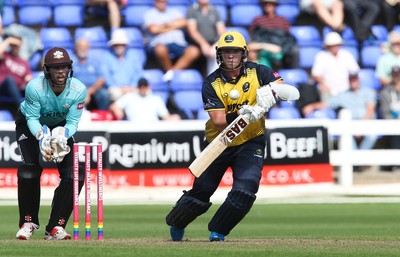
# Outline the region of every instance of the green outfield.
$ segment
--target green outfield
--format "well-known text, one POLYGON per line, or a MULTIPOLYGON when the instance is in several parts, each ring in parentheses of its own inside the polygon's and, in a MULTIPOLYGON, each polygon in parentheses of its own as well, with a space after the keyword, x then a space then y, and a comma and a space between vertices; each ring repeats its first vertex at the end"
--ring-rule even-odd
MULTIPOLYGON (((19 241, 14 238, 17 228, 17 206, 0 206, 0 256, 100 256, 117 256, 170 257, 178 256, 187 257, 213 256, 224 257, 256 257, 260 256, 283 257, 293 256, 297 257, 330 256, 346 257, 357 256, 367 257, 400 256, 400 204, 392 203, 365 203, 361 204, 256 204, 244 221, 227 237, 225 242, 208 242, 207 224, 216 209, 216 204, 204 215, 200 217, 187 228, 184 242, 170 242, 168 228, 165 224, 165 216, 170 209, 171 205, 147 205, 105 206, 104 241, 93 240, 89 242, 82 241, 43 241, 43 229, 36 232, 30 241, 19 241)), ((49 207, 41 207, 41 225, 46 224, 49 207)), ((92 221, 92 237, 96 236, 96 224, 92 221)), ((66 230, 72 234, 72 223, 70 222, 66 230)))

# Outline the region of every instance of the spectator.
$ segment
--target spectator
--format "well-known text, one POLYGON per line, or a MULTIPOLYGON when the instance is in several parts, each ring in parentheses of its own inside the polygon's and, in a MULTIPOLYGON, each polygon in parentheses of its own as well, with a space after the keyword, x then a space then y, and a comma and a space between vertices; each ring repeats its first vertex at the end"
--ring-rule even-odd
POLYGON ((111 29, 115 29, 119 28, 121 24, 121 20, 120 7, 124 5, 125 5, 126 0, 125 1, 115 0, 87 0, 86 3, 87 6, 93 6, 97 7, 99 6, 107 9, 108 13, 108 15, 109 25, 111 29))
POLYGON ((336 95, 349 89, 349 81, 348 77, 350 72, 358 72, 359 66, 355 58, 349 51, 340 48, 343 43, 342 37, 336 32, 328 32, 324 39, 324 45, 325 49, 317 53, 311 70, 311 74, 313 78, 318 84, 319 89, 321 93, 322 101, 326 103, 330 96, 336 95))
MULTIPOLYGON (((380 106, 381 112, 383 119, 400 119, 400 66, 394 66, 392 69, 392 79, 390 84, 383 89, 380 95, 380 106)), ((400 135, 394 135, 392 136, 388 136, 389 149, 400 149, 400 135)), ((400 168, 395 166, 384 166, 381 170, 387 171, 391 171, 400 168)))
POLYGON ((249 28, 249 32, 251 33, 253 42, 271 44, 269 45, 259 45, 251 43, 249 45, 249 49, 255 48, 254 50, 258 49, 260 55, 262 55, 265 63, 267 66, 272 67, 271 65, 275 64, 273 68, 278 69, 284 66, 288 68, 297 68, 299 63, 299 51, 294 38, 290 33, 290 22, 284 17, 276 15, 276 8, 278 5, 278 0, 261 0, 260 4, 263 10, 263 15, 254 18, 249 28), (277 47, 271 48, 272 45, 281 47, 281 51, 277 51, 277 47), (271 64, 267 65, 268 61, 271 64))
POLYGON ((392 80, 391 75, 392 68, 395 66, 400 66, 400 31, 391 31, 388 36, 389 42, 389 51, 381 56, 379 58, 377 62, 376 69, 376 74, 380 81, 383 87, 389 84, 392 80))
POLYGON ((136 53, 128 50, 127 46, 129 42, 127 35, 121 28, 113 31, 111 40, 109 42, 109 46, 111 47, 111 51, 105 55, 102 61, 102 73, 103 75, 109 90, 111 101, 118 99, 121 96, 126 93, 133 92, 136 88, 137 83, 143 72, 143 66, 136 53))
POLYGON ((177 10, 167 8, 167 0, 154 0, 154 7, 144 13, 144 31, 146 31, 148 39, 148 53, 156 58, 165 73, 163 79, 166 81, 170 81, 173 77, 173 70, 186 69, 196 60, 200 57, 201 53, 199 49, 194 45, 189 45, 185 38, 184 31, 183 31, 187 26, 187 21, 183 14, 177 10))
POLYGON ((248 51, 248 55, 247 60, 250 61, 267 66, 271 68, 273 67, 273 63, 275 63, 275 60, 280 60, 283 56, 282 52, 282 48, 281 46, 269 43, 265 43, 252 41, 248 45, 249 50, 248 51))
POLYGON ((89 54, 90 50, 90 45, 88 39, 81 38, 76 41, 75 45, 75 49, 76 57, 74 61, 74 76, 85 84, 87 88, 87 95, 86 99, 85 104, 88 108, 103 110, 107 110, 109 106, 110 102, 110 97, 108 92, 106 88, 105 81, 101 73, 101 65, 99 61, 89 54))
POLYGON ((327 106, 323 101, 322 103, 320 91, 318 89, 313 83, 299 83, 299 90, 301 97, 296 102, 296 107, 300 112, 303 118, 306 117, 311 114, 315 111, 317 110, 326 108, 327 106))
POLYGON ((371 27, 380 13, 380 3, 376 0, 371 0, 367 1, 363 0, 343 0, 344 8, 345 11, 346 21, 349 21, 349 24, 355 34, 355 37, 361 42, 367 39, 375 37, 374 36, 371 31, 371 27))
MULTIPOLYGON (((332 97, 329 102, 329 107, 336 110, 345 109, 349 109, 352 115, 352 119, 357 120, 370 120, 376 118, 376 107, 377 97, 375 92, 373 89, 366 87, 362 87, 359 80, 358 73, 350 73, 349 76, 350 88, 347 90, 337 95, 332 97)), ((353 149, 368 150, 373 148, 377 139, 377 135, 367 135, 361 136, 356 134, 353 138, 353 149)), ((355 167, 355 171, 362 171, 367 167, 355 167)))
POLYGON ((312 14, 316 14, 318 18, 322 21, 324 25, 326 25, 330 27, 337 32, 341 33, 345 29, 344 20, 344 6, 342 0, 300 0, 300 7, 302 11, 312 14))
POLYGON ((195 3, 188 9, 187 17, 188 23, 188 27, 187 25, 189 35, 191 38, 199 47, 203 56, 207 58, 207 75, 214 71, 218 66, 215 59, 215 50, 216 44, 220 35, 225 31, 225 23, 220 19, 218 11, 214 6, 210 5, 209 0, 199 0, 195 3))
POLYGON ((27 83, 33 78, 31 70, 27 61, 23 60, 19 55, 19 51, 22 44, 22 40, 19 36, 10 35, 0 43, 0 94, 4 96, 8 96, 12 98, 14 103, 18 105, 22 102, 24 95, 24 91, 27 83))
POLYGON ((152 94, 150 86, 145 78, 141 78, 138 83, 138 92, 129 93, 123 96, 110 106, 110 108, 113 112, 117 119, 121 120, 126 118, 129 121, 144 123, 151 122, 155 122, 161 120, 180 120, 180 116, 176 114, 170 114, 162 98, 157 95, 152 94))
POLYGON ((383 18, 384 23, 388 31, 392 31, 395 25, 400 23, 399 17, 400 13, 400 0, 376 0, 380 2, 381 6, 381 15, 383 18))

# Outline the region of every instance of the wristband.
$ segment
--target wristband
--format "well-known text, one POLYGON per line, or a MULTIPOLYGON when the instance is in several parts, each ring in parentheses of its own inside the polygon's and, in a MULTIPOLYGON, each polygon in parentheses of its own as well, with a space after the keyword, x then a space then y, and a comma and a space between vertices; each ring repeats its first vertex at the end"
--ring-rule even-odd
POLYGON ((234 112, 226 114, 226 120, 228 124, 230 124, 238 117, 238 113, 237 112, 234 112))

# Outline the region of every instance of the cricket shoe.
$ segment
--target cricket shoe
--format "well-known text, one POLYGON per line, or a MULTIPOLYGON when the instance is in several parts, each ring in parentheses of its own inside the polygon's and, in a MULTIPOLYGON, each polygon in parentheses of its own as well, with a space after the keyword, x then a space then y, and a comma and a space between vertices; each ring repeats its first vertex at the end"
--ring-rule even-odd
POLYGON ((40 228, 39 225, 36 224, 31 222, 27 222, 22 225, 20 229, 16 234, 16 238, 22 240, 29 240, 32 236, 35 230, 39 229, 40 228))
POLYGON ((185 229, 184 228, 180 228, 172 226, 170 228, 170 233, 172 241, 182 241, 185 231, 185 229))
POLYGON ((71 239, 71 235, 66 232, 64 228, 60 226, 57 226, 53 228, 51 232, 45 232, 45 236, 44 239, 47 240, 67 240, 71 239))
POLYGON ((223 242, 225 238, 225 236, 216 232, 211 232, 210 236, 209 237, 210 242, 223 242))

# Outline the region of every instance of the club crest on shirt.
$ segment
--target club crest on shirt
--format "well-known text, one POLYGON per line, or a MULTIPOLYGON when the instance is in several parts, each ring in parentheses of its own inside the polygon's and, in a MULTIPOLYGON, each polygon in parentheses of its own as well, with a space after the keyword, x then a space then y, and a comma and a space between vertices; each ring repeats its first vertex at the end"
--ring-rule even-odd
POLYGON ((64 104, 63 107, 65 110, 69 109, 70 107, 70 105, 68 104, 64 104))
POLYGON ((248 91, 250 87, 250 83, 249 82, 245 82, 242 87, 243 92, 247 92, 248 91))

